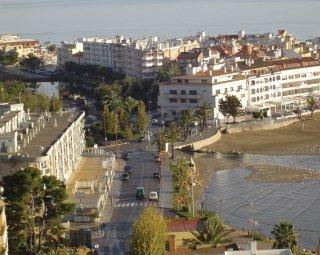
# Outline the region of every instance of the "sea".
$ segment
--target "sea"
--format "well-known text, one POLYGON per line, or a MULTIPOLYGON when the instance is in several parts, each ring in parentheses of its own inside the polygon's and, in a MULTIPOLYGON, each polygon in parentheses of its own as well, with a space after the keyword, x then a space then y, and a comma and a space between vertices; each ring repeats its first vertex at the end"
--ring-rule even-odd
POLYGON ((320 0, 0 0, 0 34, 9 33, 37 39, 43 42, 49 41, 57 44, 63 41, 82 37, 123 35, 138 38, 149 36, 156 36, 168 38, 191 35, 202 30, 211 35, 226 34, 232 34, 242 30, 253 33, 275 32, 279 29, 286 29, 303 40, 320 36, 320 17, 319 13, 320 5, 320 0))

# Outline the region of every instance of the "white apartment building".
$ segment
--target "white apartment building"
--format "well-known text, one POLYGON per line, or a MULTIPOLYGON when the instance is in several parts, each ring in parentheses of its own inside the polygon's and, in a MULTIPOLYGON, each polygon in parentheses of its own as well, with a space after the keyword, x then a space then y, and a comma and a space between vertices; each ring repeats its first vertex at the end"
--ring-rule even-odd
POLYGON ((0 111, 1 114, 0 121, 1 126, 0 131, 0 174, 3 176, 22 167, 30 166, 38 168, 42 175, 54 175, 60 180, 66 182, 79 163, 82 153, 85 148, 84 127, 84 112, 72 112, 50 113, 41 114, 25 113, 23 109, 23 104, 0 104, 0 111))
POLYGON ((320 62, 312 58, 304 58, 302 59, 296 59, 260 62, 247 66, 245 65, 236 71, 227 71, 226 69, 218 71, 209 70, 172 78, 171 82, 161 84, 159 89, 158 104, 158 109, 170 116, 189 108, 196 108, 206 103, 214 107, 216 118, 223 118, 219 112, 218 107, 219 100, 227 95, 234 95, 239 98, 244 108, 250 111, 255 110, 263 110, 269 113, 279 111, 290 110, 305 106, 308 96, 320 96, 320 62))
POLYGON ((40 46, 39 41, 32 39, 25 39, 15 35, 1 35, 0 38, 0 51, 5 51, 3 52, 11 51, 15 51, 18 53, 18 57, 23 57, 27 56, 30 54, 38 55, 36 54, 39 52, 40 46))
POLYGON ((65 62, 72 61, 79 64, 88 64, 108 67, 115 71, 120 72, 132 77, 143 79, 153 79, 155 76, 155 71, 163 65, 164 55, 162 51, 159 51, 157 46, 154 46, 155 40, 149 43, 147 39, 135 41, 131 39, 126 39, 119 36, 114 38, 83 38, 81 42, 71 43, 66 42, 62 44, 58 51, 58 63, 61 69, 65 63, 65 62))
POLYGON ((230 72, 223 70, 215 71, 210 70, 189 75, 174 77, 171 82, 159 84, 158 108, 162 113, 170 116, 175 115, 181 111, 191 108, 196 108, 206 103, 213 107, 215 110, 216 117, 221 117, 218 113, 218 104, 220 99, 225 97, 228 94, 237 96, 243 105, 247 105, 248 101, 246 85, 244 82, 244 76, 236 72, 230 72))
POLYGON ((78 64, 82 64, 83 44, 81 41, 77 41, 75 42, 62 42, 61 47, 60 46, 57 50, 57 62, 59 67, 62 68, 63 68, 65 63, 70 61, 74 62, 78 64))

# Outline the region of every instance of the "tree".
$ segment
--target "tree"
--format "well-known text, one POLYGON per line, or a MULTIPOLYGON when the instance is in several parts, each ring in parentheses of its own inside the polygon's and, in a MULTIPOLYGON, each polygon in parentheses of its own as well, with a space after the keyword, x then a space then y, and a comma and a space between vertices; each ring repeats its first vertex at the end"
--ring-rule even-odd
POLYGON ((171 125, 170 126, 168 130, 167 137, 167 141, 170 143, 171 147, 171 156, 173 160, 174 158, 174 147, 176 142, 179 138, 180 134, 178 128, 174 125, 173 124, 171 125))
POLYGON ((0 63, 6 66, 7 65, 12 65, 17 63, 18 59, 18 54, 15 50, 13 51, 9 51, 0 53, 0 63))
POLYGON ((286 221, 282 221, 278 224, 275 224, 274 228, 271 232, 271 233, 274 237, 274 248, 281 249, 286 248, 290 248, 294 253, 297 244, 296 239, 294 228, 294 227, 290 222, 286 221))
POLYGON ((49 52, 54 52, 56 50, 56 46, 53 44, 48 44, 46 47, 46 48, 48 51, 49 52))
POLYGON ((134 110, 137 106, 139 102, 131 97, 130 96, 126 98, 124 104, 124 108, 125 108, 127 112, 129 125, 131 126, 131 118, 132 110, 134 110))
POLYGON ((26 57, 22 58, 20 61, 20 65, 27 68, 32 70, 33 71, 37 69, 42 65, 42 61, 37 57, 33 54, 31 53, 26 57))
POLYGON ((190 126, 192 122, 195 118, 195 113, 193 109, 189 109, 187 110, 186 110, 181 113, 180 124, 183 129, 184 133, 184 138, 187 139, 187 138, 190 133, 190 126))
POLYGON ((18 254, 23 251, 25 255, 29 252, 33 254, 49 253, 63 247, 65 243, 63 235, 63 228, 61 224, 62 217, 74 209, 74 205, 66 202, 67 194, 66 189, 61 185, 62 183, 53 176, 41 176, 40 171, 35 168, 29 167, 3 178, 4 188, 4 200, 7 205, 7 214, 9 243, 11 254, 18 254))
POLYGON ((196 239, 202 243, 214 245, 212 246, 214 247, 218 246, 217 245, 226 241, 226 236, 227 236, 229 232, 225 230, 224 224, 223 223, 221 219, 214 213, 210 212, 206 212, 204 217, 200 219, 197 225, 197 230, 193 233, 196 239))
POLYGON ((165 252, 165 246, 167 239, 167 231, 166 222, 163 216, 156 208, 152 207, 146 207, 138 218, 133 225, 132 235, 130 241, 131 255, 163 255, 165 252))
POLYGON ((207 122, 209 115, 213 112, 213 108, 211 107, 206 103, 203 104, 203 105, 199 107, 197 113, 201 123, 201 126, 202 130, 207 129, 207 122))
POLYGON ((156 80, 159 82, 168 81, 171 77, 175 76, 180 75, 180 70, 179 66, 177 62, 172 62, 162 67, 157 69, 156 72, 156 80))
POLYGON ((149 125, 149 117, 147 113, 146 112, 144 103, 141 100, 138 105, 137 115, 137 119, 136 126, 138 132, 142 134, 144 133, 149 125))
POLYGON ((315 109, 318 102, 318 100, 313 96, 307 98, 307 102, 311 112, 311 116, 309 117, 313 118, 314 112, 315 109))
POLYGON ((220 99, 219 104, 219 111, 228 119, 229 116, 232 116, 235 122, 236 117, 239 116, 242 111, 242 109, 241 111, 242 105, 240 101, 236 96, 232 95, 226 95, 225 100, 224 99, 220 99))
POLYGON ((155 143, 157 147, 159 152, 161 152, 165 150, 165 145, 167 141, 167 139, 165 131, 163 128, 161 128, 155 133, 154 140, 154 145, 155 143))
POLYGON ((39 102, 39 108, 41 112, 45 112, 49 110, 50 105, 50 101, 49 97, 44 95, 40 94, 38 98, 39 102))
POLYGON ((30 92, 31 91, 26 91, 22 96, 22 102, 24 105, 25 110, 27 111, 28 109, 32 112, 34 112, 37 106, 38 102, 38 97, 30 92))
POLYGON ((59 112, 62 108, 62 102, 60 98, 61 97, 52 97, 50 101, 50 110, 53 112, 59 112))

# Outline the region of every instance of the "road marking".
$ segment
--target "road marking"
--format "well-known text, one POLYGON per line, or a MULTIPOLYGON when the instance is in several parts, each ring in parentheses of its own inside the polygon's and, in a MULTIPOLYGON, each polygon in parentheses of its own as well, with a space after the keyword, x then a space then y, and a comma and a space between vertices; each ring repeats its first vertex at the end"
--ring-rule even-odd
POLYGON ((113 206, 116 208, 118 208, 123 207, 121 208, 128 207, 140 207, 153 206, 157 206, 158 203, 156 202, 128 202, 126 203, 118 203, 113 206))

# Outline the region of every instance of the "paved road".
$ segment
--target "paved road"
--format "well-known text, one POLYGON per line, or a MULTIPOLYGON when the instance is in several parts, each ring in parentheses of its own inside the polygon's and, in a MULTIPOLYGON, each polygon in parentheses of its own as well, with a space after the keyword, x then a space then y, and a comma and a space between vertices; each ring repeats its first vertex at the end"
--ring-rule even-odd
POLYGON ((104 237, 98 240, 95 240, 95 243, 99 244, 99 254, 106 255, 122 255, 129 251, 129 236, 130 238, 132 224, 139 215, 145 206, 152 204, 157 206, 159 203, 148 201, 147 199, 143 201, 136 201, 135 194, 136 187, 141 186, 145 188, 147 197, 151 190, 159 192, 159 182, 153 179, 152 172, 160 172, 160 165, 152 160, 155 158, 153 153, 146 151, 137 151, 137 145, 131 145, 127 146, 122 146, 118 148, 120 152, 125 151, 129 152, 130 158, 126 163, 132 166, 132 173, 129 181, 121 183, 120 192, 117 199, 113 199, 113 203, 114 211, 110 223, 103 224, 104 237))

